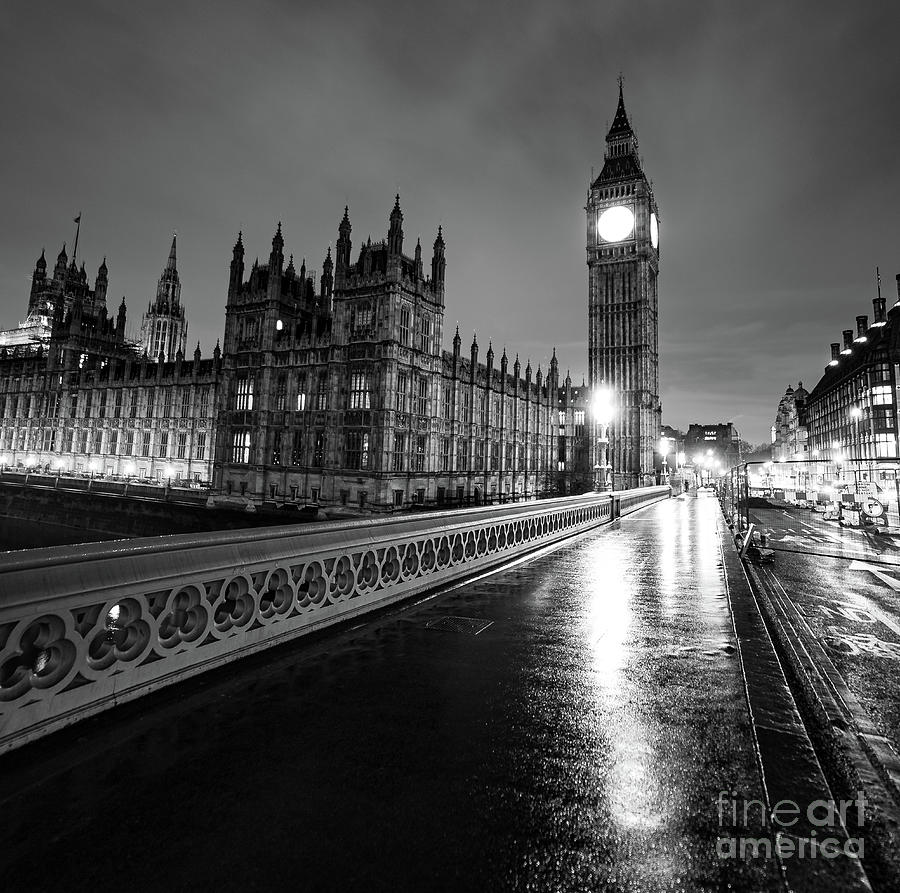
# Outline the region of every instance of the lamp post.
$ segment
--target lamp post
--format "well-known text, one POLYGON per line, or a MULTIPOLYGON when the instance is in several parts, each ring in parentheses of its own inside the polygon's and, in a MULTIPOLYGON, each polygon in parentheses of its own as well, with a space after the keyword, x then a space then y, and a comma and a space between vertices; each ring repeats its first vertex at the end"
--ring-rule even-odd
POLYGON ((667 485, 669 481, 669 474, 668 469, 667 456, 670 450, 669 437, 661 436, 659 443, 659 451, 662 458, 662 476, 667 485))
POLYGON ((609 442, 608 427, 615 413, 615 408, 610 391, 602 386, 594 392, 591 402, 591 411, 594 423, 597 427, 595 439, 594 490, 599 492, 603 492, 611 488, 611 466, 607 460, 607 447, 609 442))

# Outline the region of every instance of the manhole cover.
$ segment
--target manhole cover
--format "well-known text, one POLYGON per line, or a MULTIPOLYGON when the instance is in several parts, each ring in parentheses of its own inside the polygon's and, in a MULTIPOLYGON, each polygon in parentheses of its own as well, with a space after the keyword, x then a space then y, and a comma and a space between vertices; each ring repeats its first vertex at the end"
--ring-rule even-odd
POLYGON ((447 615, 431 620, 427 622, 426 627, 432 629, 442 630, 477 635, 484 630, 493 624, 493 621, 487 621, 483 618, 477 618, 454 616, 447 615))

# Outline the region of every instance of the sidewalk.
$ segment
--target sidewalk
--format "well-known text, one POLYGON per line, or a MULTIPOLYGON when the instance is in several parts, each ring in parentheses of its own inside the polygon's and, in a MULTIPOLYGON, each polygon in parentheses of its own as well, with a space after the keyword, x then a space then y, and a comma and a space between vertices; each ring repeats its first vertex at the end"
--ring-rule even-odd
MULTIPOLYGON (((561 890, 782 890, 782 870, 775 859, 727 854, 732 841, 765 839, 759 757, 741 661, 749 658, 736 638, 722 564, 717 500, 680 497, 656 505, 526 562, 371 622, 262 655, 118 709, 0 760, 0 802, 6 830, 0 870, 9 889, 76 889, 197 890, 561 890)), ((830 885, 827 870, 814 889, 853 889, 830 885)))

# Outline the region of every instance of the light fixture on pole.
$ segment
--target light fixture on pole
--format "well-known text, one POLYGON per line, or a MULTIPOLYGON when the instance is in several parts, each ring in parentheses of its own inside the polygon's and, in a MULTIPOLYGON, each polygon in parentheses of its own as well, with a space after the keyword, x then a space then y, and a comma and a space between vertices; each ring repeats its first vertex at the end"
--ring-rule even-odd
POLYGON ((595 444, 594 489, 600 493, 610 488, 611 482, 611 466, 607 461, 606 453, 609 442, 608 427, 615 413, 615 408, 612 395, 608 388, 601 386, 594 391, 591 401, 591 414, 596 427, 595 444))
POLYGON ((668 483, 668 467, 667 456, 670 451, 670 447, 669 438, 665 436, 661 436, 659 443, 659 452, 662 458, 662 475, 666 483, 668 483))

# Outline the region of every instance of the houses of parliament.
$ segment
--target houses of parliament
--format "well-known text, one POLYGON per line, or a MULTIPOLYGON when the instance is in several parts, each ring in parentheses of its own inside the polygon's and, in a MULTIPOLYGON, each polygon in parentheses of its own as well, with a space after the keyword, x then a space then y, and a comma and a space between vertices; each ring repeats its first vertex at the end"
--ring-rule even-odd
POLYGON ((399 195, 389 213, 386 239, 354 246, 348 208, 339 223, 334 258, 329 248, 318 277, 286 252, 279 222, 266 263, 246 267, 242 233, 233 246, 225 298, 224 336, 210 357, 186 356, 187 326, 174 241, 136 340, 126 338, 126 303, 108 310, 109 271, 104 258, 91 289, 85 268, 61 250, 51 274, 43 252, 35 264, 25 321, 0 337, 0 464, 207 487, 214 495, 258 503, 321 503, 382 510, 417 504, 475 503, 588 490, 610 468, 616 489, 652 484, 661 413, 658 372, 659 211, 624 104, 620 79, 617 111, 607 135, 603 167, 587 193, 588 361, 590 388, 561 378, 555 350, 547 370, 522 364, 518 355, 473 343, 464 349, 458 328, 444 350, 446 245, 439 226, 427 266, 420 242, 406 254, 399 195), (611 462, 602 470, 598 424, 588 417, 589 394, 608 390, 616 406, 609 433, 611 462))
POLYGON ((474 339, 464 350, 458 328, 444 351, 446 254, 443 233, 439 227, 426 270, 421 243, 406 254, 399 196, 389 215, 386 239, 354 248, 348 208, 339 223, 334 258, 329 248, 319 277, 286 257, 280 223, 274 235, 267 263, 246 267, 242 233, 233 246, 225 303, 224 337, 210 357, 185 355, 187 326, 174 240, 154 297, 143 316, 139 341, 126 338, 126 301, 108 310, 109 271, 104 258, 91 289, 84 266, 68 259, 64 245, 51 274, 43 252, 35 265, 25 322, 0 337, 0 464, 130 478, 174 486, 202 486, 221 497, 241 497, 253 503, 316 503, 382 510, 411 505, 493 501, 591 489, 590 439, 585 426, 586 389, 561 379, 555 351, 546 371, 474 339))

